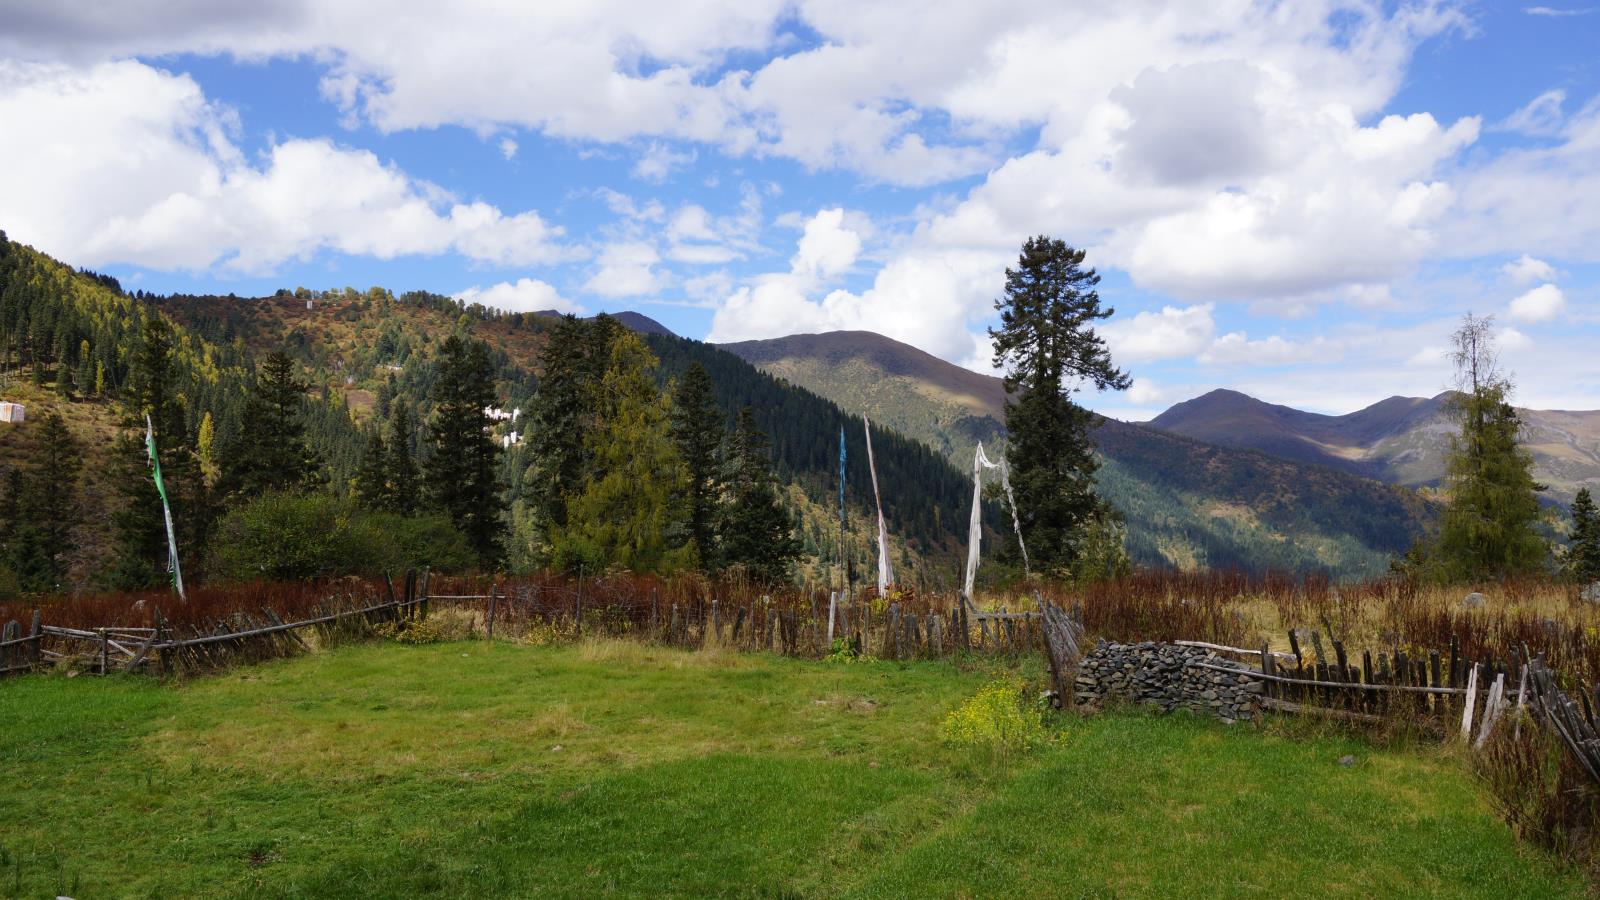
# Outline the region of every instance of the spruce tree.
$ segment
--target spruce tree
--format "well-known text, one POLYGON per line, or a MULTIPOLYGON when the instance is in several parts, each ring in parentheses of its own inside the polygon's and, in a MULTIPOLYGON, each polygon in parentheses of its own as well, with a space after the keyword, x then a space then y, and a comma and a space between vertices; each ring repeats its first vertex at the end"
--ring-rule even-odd
POLYGON ((223 474, 219 486, 224 494, 248 499, 273 490, 297 490, 317 485, 320 462, 310 449, 306 437, 305 413, 307 384, 296 376, 294 362, 284 353, 275 350, 264 360, 248 393, 240 415, 239 425, 222 453, 223 474))
POLYGON ((1541 514, 1537 493, 1545 488, 1532 478, 1532 457, 1519 443, 1522 422, 1508 400, 1513 384, 1499 369, 1492 328, 1493 318, 1468 315, 1452 338, 1458 390, 1451 403, 1461 428, 1453 438, 1444 487, 1451 501, 1442 515, 1433 564, 1435 574, 1447 580, 1481 580, 1538 572, 1549 559, 1549 549, 1536 530, 1541 514))
POLYGON ((426 468, 425 478, 431 504, 448 515, 468 541, 484 567, 495 567, 504 559, 501 515, 506 505, 497 475, 499 447, 490 434, 487 410, 497 404, 494 374, 487 347, 480 341, 466 341, 454 333, 440 345, 439 376, 433 390, 434 414, 429 430, 434 449, 426 468))
MULTIPOLYGON (((1002 320, 999 328, 988 331, 994 342, 994 365, 1005 370, 1007 453, 1024 538, 1035 566, 1063 574, 1071 573, 1078 561, 1080 543, 1098 522, 1114 515, 1094 493, 1094 475, 1098 467, 1089 433, 1099 418, 1072 400, 1071 394, 1087 384, 1099 389, 1125 390, 1132 381, 1115 366, 1093 323, 1113 315, 1113 308, 1101 309, 1095 269, 1082 267, 1086 253, 1041 235, 1025 242, 1016 269, 1007 268, 1004 296, 995 304, 1002 320)), ((1015 537, 1007 531, 1009 552, 1016 553, 1015 537)))
POLYGON ((715 526, 718 502, 718 454, 724 435, 724 417, 715 400, 710 376, 697 361, 685 370, 676 388, 672 424, 672 435, 685 468, 686 480, 687 531, 698 555, 701 568, 706 571, 716 568, 715 526))
POLYGON ((719 530, 723 560, 726 564, 743 566, 750 578, 758 584, 773 585, 789 580, 801 548, 792 520, 782 503, 776 478, 773 473, 767 436, 757 427, 752 409, 747 406, 741 409, 730 443, 724 478, 727 488, 727 500, 723 508, 719 530))
POLYGON ((1565 558, 1565 567, 1569 576, 1583 587, 1600 582, 1600 517, 1590 491, 1586 486, 1578 491, 1569 510, 1572 524, 1569 533, 1569 543, 1565 558))

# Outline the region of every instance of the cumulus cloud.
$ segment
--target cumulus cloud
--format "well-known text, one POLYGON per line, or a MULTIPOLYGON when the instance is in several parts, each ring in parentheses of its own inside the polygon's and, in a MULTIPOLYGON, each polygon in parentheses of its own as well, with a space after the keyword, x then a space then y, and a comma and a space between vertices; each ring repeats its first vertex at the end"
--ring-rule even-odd
POLYGON ((498 143, 498 148, 503 158, 509 161, 515 156, 519 148, 518 143, 510 137, 504 137, 498 143))
POLYGON ((198 269, 218 265, 253 273, 327 249, 378 257, 455 252, 474 260, 501 265, 532 265, 570 258, 573 251, 561 244, 562 230, 532 211, 509 215, 484 202, 463 202, 364 151, 342 147, 327 139, 290 139, 272 145, 258 161, 246 160, 232 143, 233 113, 208 101, 194 80, 130 60, 79 69, 60 65, 0 62, 0 118, 29 139, 0 142, 0 218, 14 235, 79 264, 133 263, 160 269, 198 269))
POLYGON ((841 207, 820 211, 806 224, 792 263, 794 274, 809 278, 829 278, 844 272, 857 260, 861 247, 860 235, 844 226, 844 211, 841 207))
POLYGON ((675 170, 691 163, 697 158, 693 151, 677 151, 669 145, 658 142, 651 142, 647 149, 643 152, 630 171, 634 178, 658 184, 664 182, 675 170))
POLYGON ((488 307, 514 312, 537 312, 551 310, 563 313, 585 313, 584 307, 562 296, 555 287, 541 280, 525 277, 513 282, 500 282, 485 288, 473 286, 455 294, 453 298, 468 303, 477 303, 488 307))
POLYGON ((1167 306, 1156 312, 1143 311, 1127 320, 1110 319, 1101 329, 1114 359, 1119 363, 1131 363, 1194 356, 1211 345, 1215 331, 1212 304, 1207 303, 1183 308, 1167 306))
POLYGON ((598 268, 584 285, 584 290, 606 297, 613 298, 647 295, 661 290, 668 282, 667 274, 654 268, 660 261, 660 256, 652 245, 645 242, 635 241, 608 245, 598 254, 598 268))
POLYGON ((1535 282, 1549 282, 1555 280, 1556 272, 1549 263, 1523 253, 1519 258, 1502 266, 1502 271, 1516 284, 1527 284, 1535 282))
POLYGON ((1338 350, 1325 339, 1320 337, 1308 342, 1291 341, 1276 335, 1264 339, 1250 340, 1244 332, 1231 332, 1216 339, 1197 359, 1201 363, 1222 365, 1277 366, 1298 363, 1325 363, 1339 358, 1338 350))
POLYGON ((1513 319, 1525 322, 1544 322, 1559 316, 1565 309, 1566 299, 1562 291, 1556 285, 1547 283, 1532 289, 1518 296, 1511 301, 1508 308, 1508 315, 1513 319))

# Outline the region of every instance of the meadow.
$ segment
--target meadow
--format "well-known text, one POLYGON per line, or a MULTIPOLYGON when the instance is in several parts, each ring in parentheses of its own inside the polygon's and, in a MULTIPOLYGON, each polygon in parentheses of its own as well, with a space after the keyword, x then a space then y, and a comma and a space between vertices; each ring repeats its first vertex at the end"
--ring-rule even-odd
POLYGON ((1453 752, 1431 744, 1382 747, 1355 736, 1285 724, 1230 727, 1196 718, 1115 711, 1089 717, 1047 715, 1051 741, 1036 750, 1002 755, 942 740, 940 725, 952 709, 1000 676, 1039 682, 1038 658, 832 662, 592 637, 558 644, 470 640, 421 645, 357 643, 176 682, 47 674, 0 682, 0 895, 13 896, 990 896, 1322 894, 1326 895, 1581 896, 1582 876, 1515 840, 1453 752))

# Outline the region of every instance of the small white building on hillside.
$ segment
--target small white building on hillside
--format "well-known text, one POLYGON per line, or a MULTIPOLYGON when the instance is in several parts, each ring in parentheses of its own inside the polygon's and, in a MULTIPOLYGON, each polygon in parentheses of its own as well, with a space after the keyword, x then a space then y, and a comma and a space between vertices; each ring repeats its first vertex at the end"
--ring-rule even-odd
POLYGON ((25 419, 25 409, 23 404, 11 402, 0 402, 0 422, 15 424, 22 424, 25 419))

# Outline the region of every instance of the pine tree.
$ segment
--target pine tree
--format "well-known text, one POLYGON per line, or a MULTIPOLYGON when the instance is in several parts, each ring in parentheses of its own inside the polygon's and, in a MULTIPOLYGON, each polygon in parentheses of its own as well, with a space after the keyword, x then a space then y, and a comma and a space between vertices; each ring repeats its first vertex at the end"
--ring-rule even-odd
POLYGON ((37 591, 55 591, 63 588, 72 555, 77 549, 73 526, 77 523, 78 477, 82 467, 81 449, 57 413, 51 411, 42 418, 39 437, 40 443, 19 499, 17 541, 23 548, 11 565, 27 589, 37 591))
POLYGON ((293 361, 281 351, 274 351, 265 359, 245 400, 238 428, 222 453, 223 472, 219 487, 225 495, 246 498, 258 496, 269 491, 302 489, 316 485, 320 462, 306 444, 305 397, 308 385, 297 378, 293 361))
POLYGON ((670 406, 654 385, 655 359, 634 334, 621 331, 611 341, 610 364, 600 382, 595 405, 598 424, 588 432, 588 457, 593 464, 582 491, 567 504, 567 523, 553 533, 559 563, 567 568, 617 566, 636 571, 665 572, 686 566, 693 553, 684 546, 681 504, 685 472, 670 433, 670 406))
POLYGON ((725 474, 728 495, 719 526, 723 558, 727 564, 743 566, 750 578, 758 584, 773 585, 790 579, 794 563, 800 553, 800 543, 795 534, 794 523, 781 502, 776 479, 772 471, 768 438, 756 425, 752 409, 747 406, 741 409, 730 443, 725 474))
POLYGON ((211 412, 207 411, 203 415, 198 432, 196 447, 197 458, 203 475, 208 484, 215 480, 217 473, 217 468, 214 456, 215 450, 215 426, 211 412))
POLYGON ((434 448, 426 468, 426 482, 431 503, 449 516, 466 538, 485 567, 497 566, 504 558, 501 515, 506 506, 497 476, 497 460, 500 448, 489 433, 488 409, 496 404, 493 370, 486 345, 451 334, 440 347, 439 377, 433 389, 434 417, 429 429, 434 448))
MULTIPOLYGON (((995 345, 994 366, 1005 369, 1007 454, 1024 536, 1034 565, 1061 573, 1071 572, 1079 556, 1079 544, 1095 522, 1113 514, 1094 493, 1094 474, 1098 468, 1089 434, 1098 417, 1071 400, 1071 393, 1090 383, 1097 389, 1125 390, 1131 383, 1128 375, 1114 367, 1103 340, 1091 325, 1114 314, 1111 308, 1102 309, 1095 287, 1100 279, 1094 269, 1082 267, 1086 252, 1042 236, 1025 241, 1016 269, 1007 268, 1004 297, 996 302, 1002 325, 989 331, 995 345)), ((1008 531, 1007 544, 1015 554, 1015 538, 1008 531)))
POLYGON ((1569 510, 1572 524, 1569 534, 1569 545, 1564 560, 1567 573, 1575 582, 1585 586, 1600 582, 1600 514, 1597 510, 1590 491, 1586 486, 1578 491, 1569 510))
POLYGON ((685 468, 686 480, 687 529, 703 570, 716 569, 717 548, 714 540, 718 499, 718 454, 724 435, 724 418, 715 401, 710 377, 702 365, 693 362, 685 371, 677 386, 673 412, 672 435, 685 468))
POLYGON ((1537 493, 1545 488, 1532 478, 1532 456, 1518 444, 1522 421, 1508 400, 1513 384, 1499 370, 1492 329, 1493 318, 1468 315, 1452 338, 1459 390, 1452 403, 1462 430, 1453 439, 1445 483, 1450 502, 1441 519, 1435 563, 1439 575, 1452 580, 1476 580, 1536 572, 1545 566, 1550 552, 1535 528, 1541 516, 1537 493))

